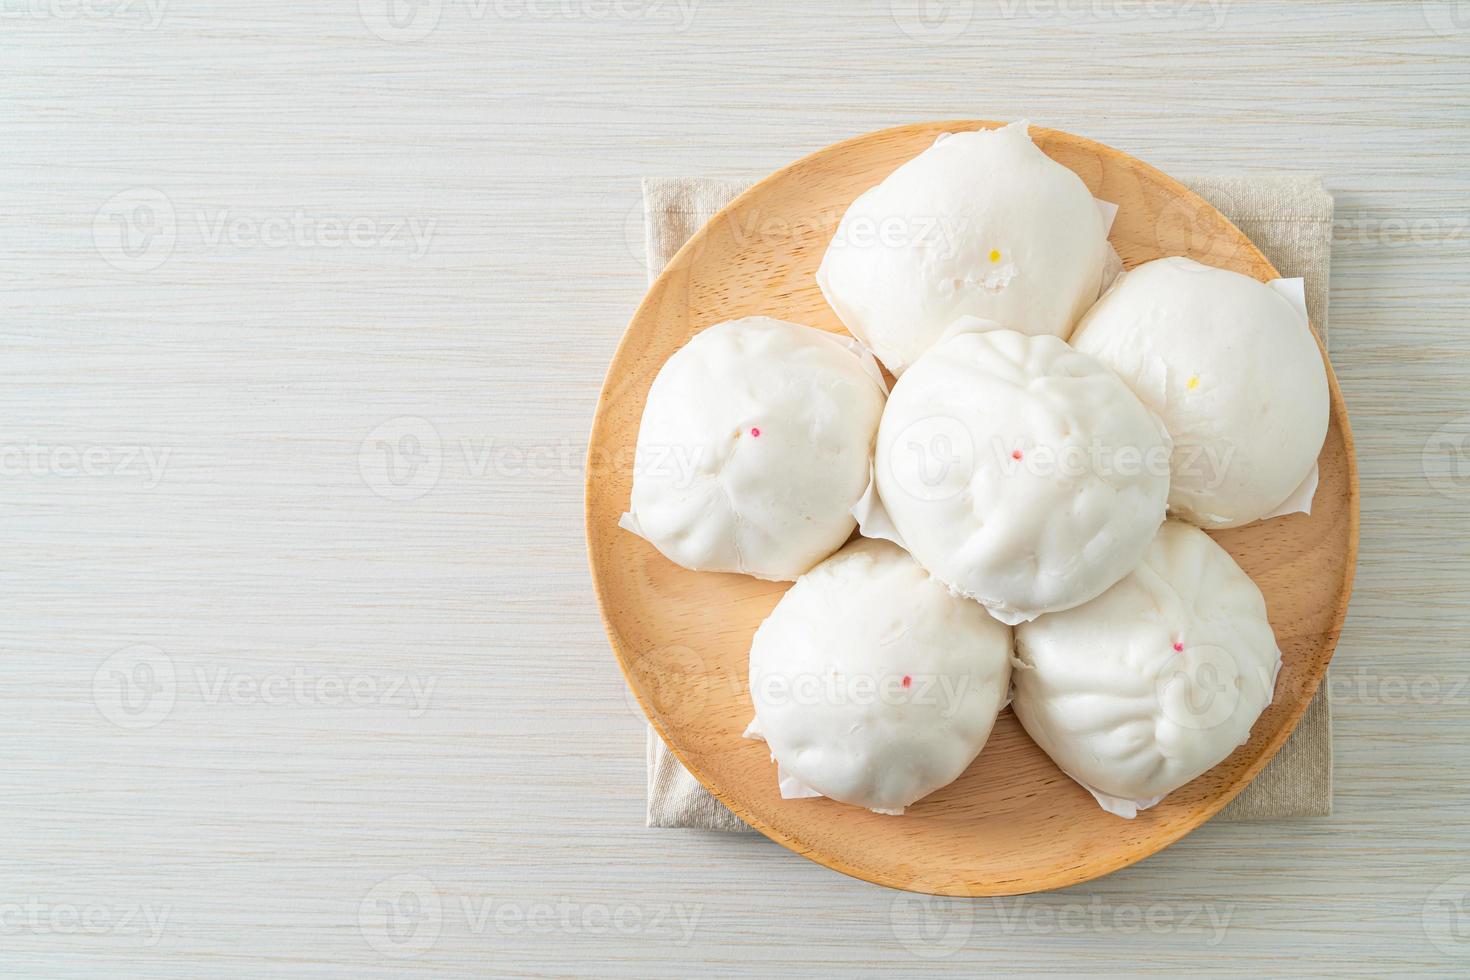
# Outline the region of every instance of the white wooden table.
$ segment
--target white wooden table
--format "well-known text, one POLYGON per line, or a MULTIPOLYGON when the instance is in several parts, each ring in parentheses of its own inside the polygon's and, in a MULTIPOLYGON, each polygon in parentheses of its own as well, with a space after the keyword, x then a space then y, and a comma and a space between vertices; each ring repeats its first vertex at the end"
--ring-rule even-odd
POLYGON ((1195 3, 1125 0, 740 5, 703 0, 335 0, 0 0, 0 973, 60 976, 662 975, 1116 970, 1219 973, 1459 971, 1470 967, 1470 720, 1470 457, 1470 9, 1451 3, 1195 3), (643 829, 643 722, 626 697, 593 604, 581 541, 582 448, 605 365, 642 290, 640 174, 756 176, 839 138, 911 120, 970 116, 1029 119, 1105 141, 1172 172, 1320 172, 1339 198, 1331 310, 1333 356, 1353 418, 1362 473, 1362 563, 1336 667, 1337 814, 1311 823, 1212 825, 1137 867, 1062 893, 1007 901, 926 902, 838 876, 759 839, 643 829))

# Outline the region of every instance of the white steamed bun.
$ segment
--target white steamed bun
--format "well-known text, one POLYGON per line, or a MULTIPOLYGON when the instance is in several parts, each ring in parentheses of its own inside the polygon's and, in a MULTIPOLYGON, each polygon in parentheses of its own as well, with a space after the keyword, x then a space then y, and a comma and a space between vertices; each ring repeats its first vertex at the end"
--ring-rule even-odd
POLYGON ((900 540, 926 569, 959 593, 978 600, 1003 622, 1014 623, 1080 604, 1100 594, 1134 567, 1163 520, 1168 489, 1168 438, 1157 420, 1110 370, 1056 338, 996 330, 971 332, 972 324, 962 320, 903 375, 892 392, 879 429, 873 474, 882 509, 870 512, 871 494, 860 503, 864 534, 900 540))
POLYGON ((948 134, 856 199, 843 218, 816 275, 825 297, 849 330, 898 376, 961 315, 975 315, 1015 330, 1066 337, 1100 291, 1109 250, 1106 227, 1097 203, 1079 177, 1047 156, 1030 139, 1025 122, 997 129, 948 134))
POLYGON ((1017 627, 1013 709, 1027 731, 1063 771, 1091 792, 1107 811, 1129 818, 1222 761, 1247 739, 1254 722, 1272 699, 1280 657, 1260 590, 1223 549, 1197 528, 1173 520, 1164 525, 1135 571, 1090 603, 1017 627))
POLYGON ((1174 514, 1206 527, 1233 527, 1275 514, 1302 483, 1307 504, 1315 484, 1315 465, 1327 431, 1329 407, 1328 383, 1322 357, 1303 313, 1274 288, 1249 277, 1176 256, 1148 262, 1124 274, 1085 316, 1071 340, 1074 346, 1111 366, 1162 420, 1174 441, 1169 507, 1174 514))
POLYGON ((847 338, 763 316, 719 323, 699 333, 664 363, 649 391, 639 431, 630 510, 621 525, 647 539, 670 560, 693 570, 739 572, 771 580, 793 580, 841 546, 855 528, 849 509, 860 498, 869 479, 872 444, 886 395, 877 366, 847 338))
POLYGON ((973 602, 954 596, 893 543, 860 538, 797 580, 756 632, 750 655, 750 689, 757 715, 746 735, 765 739, 777 763, 782 797, 824 796, 891 815, 956 779, 980 752, 1008 695, 1012 633, 973 602))

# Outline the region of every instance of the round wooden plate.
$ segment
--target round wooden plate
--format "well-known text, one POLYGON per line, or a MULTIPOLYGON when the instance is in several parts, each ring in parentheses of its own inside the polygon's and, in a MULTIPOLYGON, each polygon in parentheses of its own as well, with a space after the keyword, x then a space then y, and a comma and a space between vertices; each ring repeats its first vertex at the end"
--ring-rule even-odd
MULTIPOLYGON (((788 586, 742 576, 690 572, 674 565, 643 540, 616 526, 629 501, 633 452, 647 390, 665 360, 700 329, 734 317, 765 314, 840 332, 843 328, 818 291, 813 275, 841 216, 852 200, 946 132, 1002 125, 981 120, 909 124, 827 147, 775 173, 733 201, 682 248, 648 292, 617 349, 602 390, 589 446, 586 525, 595 591, 618 663, 656 730, 693 775, 729 808, 771 839, 829 868, 879 884, 924 893, 961 896, 1010 895, 1057 888, 1099 877, 1155 853, 1203 823, 1245 787, 1288 738, 1324 676, 1344 619, 1355 561, 1358 523, 1357 477, 1347 416, 1330 364, 1331 424, 1319 461, 1321 477, 1312 512, 1213 534, 1261 587, 1284 658, 1274 701, 1254 726, 1250 740, 1219 765, 1130 822, 1107 814, 1031 742, 1007 709, 981 755, 959 780, 917 803, 898 819, 825 799, 781 800, 766 745, 740 737, 753 712, 747 689, 747 655, 753 633, 788 586)), ((1040 149, 1078 174, 1097 197, 1120 205, 1110 239, 1128 267, 1162 256, 1183 255, 1269 281, 1278 273, 1248 239, 1202 198, 1146 164, 1100 144, 1060 131, 1030 129, 1040 149)))

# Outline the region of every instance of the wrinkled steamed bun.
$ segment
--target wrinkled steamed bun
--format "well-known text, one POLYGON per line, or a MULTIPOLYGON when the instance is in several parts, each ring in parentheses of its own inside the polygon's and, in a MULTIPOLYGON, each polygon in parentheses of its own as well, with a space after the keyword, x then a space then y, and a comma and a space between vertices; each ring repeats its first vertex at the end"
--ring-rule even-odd
POLYGON ((793 580, 841 546, 856 526, 849 509, 862 495, 869 478, 872 443, 886 397, 878 367, 849 340, 812 328, 760 316, 715 324, 698 334, 664 363, 649 391, 639 432, 630 510, 619 523, 648 540, 671 561, 694 570, 740 572, 771 580, 793 580))
POLYGON ((902 373, 961 315, 974 315, 1026 333, 1065 337, 1099 294, 1109 249, 1099 207, 1079 177, 1034 146, 1023 122, 997 129, 948 134, 856 199, 845 214, 816 276, 826 298, 843 322, 895 375, 902 373))
POLYGON ((972 325, 963 320, 904 374, 893 390, 879 430, 874 465, 875 486, 885 513, 881 521, 863 520, 864 534, 899 539, 923 566, 957 592, 980 601, 1002 622, 1014 623, 1081 604, 1103 592, 1134 567, 1164 519, 1168 484, 1169 441, 1160 424, 1110 370, 1056 338, 1000 331, 967 332, 972 325))
POLYGON ((1329 409, 1328 382, 1321 353, 1302 312, 1278 291, 1252 278, 1177 256, 1146 263, 1123 275, 1081 321, 1071 343, 1113 368, 1163 421, 1174 441, 1169 507, 1174 514, 1206 527, 1234 527, 1274 514, 1304 481, 1311 480, 1327 429, 1329 409))
POLYGON ((1136 570, 1090 603, 1017 627, 1014 711, 1028 732, 1064 772, 1090 791, 1107 811, 1129 818, 1222 761, 1247 740, 1252 725, 1272 699, 1280 657, 1261 592, 1226 552, 1198 528, 1172 520, 1163 526, 1136 570))
POLYGON ((895 815, 911 804, 956 779, 980 752, 1008 695, 1012 633, 976 604, 953 595, 893 543, 860 538, 797 580, 757 631, 750 652, 750 688, 757 715, 746 735, 765 739, 777 763, 782 797, 821 796, 895 815))

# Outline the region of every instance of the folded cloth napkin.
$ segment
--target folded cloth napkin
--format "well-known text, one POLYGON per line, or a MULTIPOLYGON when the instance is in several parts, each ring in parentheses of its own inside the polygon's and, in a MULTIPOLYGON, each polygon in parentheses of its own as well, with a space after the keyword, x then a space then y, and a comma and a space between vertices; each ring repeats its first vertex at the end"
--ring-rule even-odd
MULTIPOLYGON (((1327 345, 1328 284, 1334 201, 1317 177, 1201 177, 1182 181, 1220 210, 1256 244, 1284 277, 1303 277, 1310 319, 1327 345)), ((1287 819, 1331 814, 1332 762, 1329 685, 1323 683, 1288 742, 1255 780, 1215 818, 1224 821, 1287 819)), ((647 272, 650 282, 685 242, 721 208, 749 185, 745 182, 704 178, 649 178, 643 183, 647 272)), ((691 777, 650 726, 647 733, 647 826, 749 832, 749 828, 691 777)))

